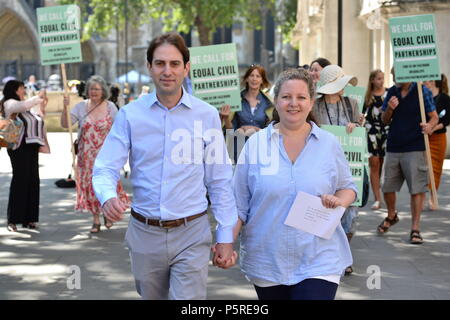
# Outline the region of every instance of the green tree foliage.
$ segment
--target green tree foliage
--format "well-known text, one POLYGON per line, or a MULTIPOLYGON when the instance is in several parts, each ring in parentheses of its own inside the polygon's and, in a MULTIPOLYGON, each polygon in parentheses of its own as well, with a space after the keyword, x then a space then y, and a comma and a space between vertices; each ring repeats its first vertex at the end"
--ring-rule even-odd
MULTIPOLYGON (((241 18, 246 20, 251 26, 259 30, 261 22, 261 11, 263 7, 273 12, 274 16, 279 16, 275 13, 280 9, 275 5, 276 0, 170 0, 59 0, 59 4, 79 4, 82 13, 83 29, 83 40, 89 39, 94 33, 104 36, 112 29, 116 27, 123 29, 125 22, 125 11, 127 12, 128 22, 134 26, 149 22, 149 19, 159 19, 163 21, 165 31, 174 30, 187 33, 194 27, 197 29, 201 45, 207 45, 211 43, 213 33, 220 27, 231 26, 235 19, 241 18)), ((296 5, 297 0, 283 0, 284 12, 295 19, 292 25, 292 19, 279 19, 283 26, 282 31, 288 34, 290 26, 295 25, 296 5), (295 12, 292 12, 292 5, 295 1, 295 12)))

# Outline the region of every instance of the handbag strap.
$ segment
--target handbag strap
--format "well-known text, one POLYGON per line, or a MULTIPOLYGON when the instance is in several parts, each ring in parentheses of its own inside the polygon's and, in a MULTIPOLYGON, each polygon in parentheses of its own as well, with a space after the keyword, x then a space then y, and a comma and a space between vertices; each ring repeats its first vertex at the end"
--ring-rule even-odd
MULTIPOLYGON (((102 104, 104 100, 101 101, 93 108, 82 118, 77 120, 77 121, 80 125, 80 121, 86 119, 89 114, 100 105, 102 104)), ((81 137, 82 127, 79 127, 79 135, 77 136, 81 137)), ((78 138, 77 139, 78 141, 78 138)))
POLYGON ((350 120, 349 118, 350 123, 351 122, 353 122, 353 112, 352 107, 350 101, 350 99, 346 96, 344 96, 343 99, 345 103, 350 120))
POLYGON ((89 111, 88 112, 83 118, 77 120, 77 122, 81 122, 79 121, 86 119, 89 114, 100 105, 102 104, 104 100, 102 100, 89 111))

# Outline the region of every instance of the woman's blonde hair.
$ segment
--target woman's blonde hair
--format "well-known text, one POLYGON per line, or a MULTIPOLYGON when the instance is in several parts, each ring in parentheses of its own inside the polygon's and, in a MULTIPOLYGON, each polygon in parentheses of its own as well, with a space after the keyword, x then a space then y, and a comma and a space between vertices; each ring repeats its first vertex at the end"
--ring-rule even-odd
POLYGON ((373 88, 374 90, 373 84, 372 82, 379 73, 383 73, 383 71, 379 69, 376 69, 371 72, 369 76, 368 84, 365 97, 364 104, 366 105, 370 105, 372 101, 373 97, 373 88))

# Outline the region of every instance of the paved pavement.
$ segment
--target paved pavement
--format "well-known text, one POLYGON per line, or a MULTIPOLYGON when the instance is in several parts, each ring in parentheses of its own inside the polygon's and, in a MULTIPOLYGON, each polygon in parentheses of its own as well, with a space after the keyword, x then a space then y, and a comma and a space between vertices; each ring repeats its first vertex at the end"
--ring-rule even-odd
MULTIPOLYGON (((6 210, 11 174, 9 159, 4 148, 0 150, 0 300, 19 299, 140 299, 135 290, 128 254, 123 242, 129 216, 110 230, 104 230, 95 236, 88 233, 92 223, 91 215, 74 212, 73 207, 75 196, 75 189, 60 189, 55 187, 54 181, 67 176, 70 170, 71 160, 68 135, 63 133, 50 133, 49 138, 52 149, 52 155, 40 155, 41 196, 40 231, 19 229, 18 234, 6 231, 6 210), (74 276, 80 270, 80 289, 73 288, 74 276)), ((351 244, 354 260, 355 273, 343 279, 337 294, 337 300, 360 299, 423 299, 427 300, 450 299, 450 160, 446 160, 439 196, 441 210, 423 213, 421 228, 425 243, 416 247, 407 242, 410 227, 409 198, 406 187, 402 189, 398 201, 400 222, 384 236, 377 236, 375 229, 386 214, 385 210, 373 211, 368 208, 361 209, 358 221, 358 230, 351 244), (377 278, 377 270, 382 277, 377 278)), ((227 270, 219 269, 211 265, 208 282, 208 299, 256 299, 256 294, 237 266, 227 270)), ((122 179, 126 190, 131 193, 129 179, 122 179)))

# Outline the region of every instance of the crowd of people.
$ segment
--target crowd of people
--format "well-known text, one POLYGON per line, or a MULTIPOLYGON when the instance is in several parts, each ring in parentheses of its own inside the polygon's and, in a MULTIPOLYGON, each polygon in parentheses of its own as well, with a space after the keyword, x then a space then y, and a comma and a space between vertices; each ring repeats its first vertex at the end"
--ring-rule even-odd
MULTIPOLYGON (((349 134, 357 127, 366 127, 371 184, 374 200, 371 210, 387 207, 388 215, 375 230, 384 235, 399 220, 396 208, 396 195, 406 179, 411 197, 412 223, 409 243, 418 244, 423 242, 420 230, 420 215, 426 202, 425 194, 430 188, 426 170, 424 134, 429 134, 436 188, 439 188, 446 145, 446 127, 450 121, 450 101, 446 76, 437 81, 429 81, 422 87, 428 122, 421 122, 417 83, 397 83, 387 90, 384 84, 385 76, 381 69, 370 72, 362 114, 355 99, 344 96, 344 88, 349 84, 355 86, 359 80, 325 58, 317 58, 308 65, 283 71, 272 87, 262 66, 252 64, 242 77, 241 111, 233 112, 228 104, 218 110, 193 96, 184 86, 190 70, 189 52, 182 38, 177 33, 166 33, 152 40, 147 51, 147 67, 155 86, 155 91, 142 93, 139 98, 123 106, 119 99, 119 88, 109 86, 101 76, 92 76, 86 83, 86 98, 72 107, 68 96, 62 102, 61 127, 78 124, 75 210, 89 211, 93 218, 92 233, 100 233, 102 213, 106 229, 124 217, 123 213, 131 206, 131 217, 126 235, 137 292, 145 299, 205 299, 208 268, 212 237, 206 212, 209 207, 217 222, 216 244, 212 246, 214 265, 226 269, 236 264, 239 256, 241 269, 254 286, 259 299, 334 299, 342 276, 353 273, 350 242, 356 231, 358 207, 354 206, 358 191, 342 148, 337 139, 320 127, 324 125, 344 126, 349 134), (324 208, 345 207, 341 222, 328 240, 283 224, 297 195, 301 191, 319 197, 324 208), (243 150, 237 150, 234 169, 228 156, 223 129, 232 129, 247 139, 243 150), (181 162, 168 160, 181 150, 171 135, 180 129, 191 134, 188 151, 194 146, 194 153, 183 154, 181 162), (274 174, 263 174, 268 161, 255 157, 262 142, 276 147, 269 156, 272 162, 275 156, 279 164, 274 174), (134 191, 132 204, 120 182, 120 171, 129 159, 131 168, 131 183, 134 191), (213 140, 199 135, 195 123, 200 120, 202 132, 221 132, 213 140), (207 161, 211 154, 222 154, 220 161, 207 161), (233 243, 240 239, 240 256, 233 249, 233 243), (201 139, 201 150, 195 150, 196 139, 201 139)), ((11 79, 5 86, 0 110, 5 118, 15 115, 23 122, 19 142, 7 151, 13 168, 7 214, 9 231, 17 231, 17 224, 36 229, 39 219, 39 187, 38 152, 48 152, 44 123, 46 97, 43 89, 33 98, 25 99, 25 83, 11 79)))

